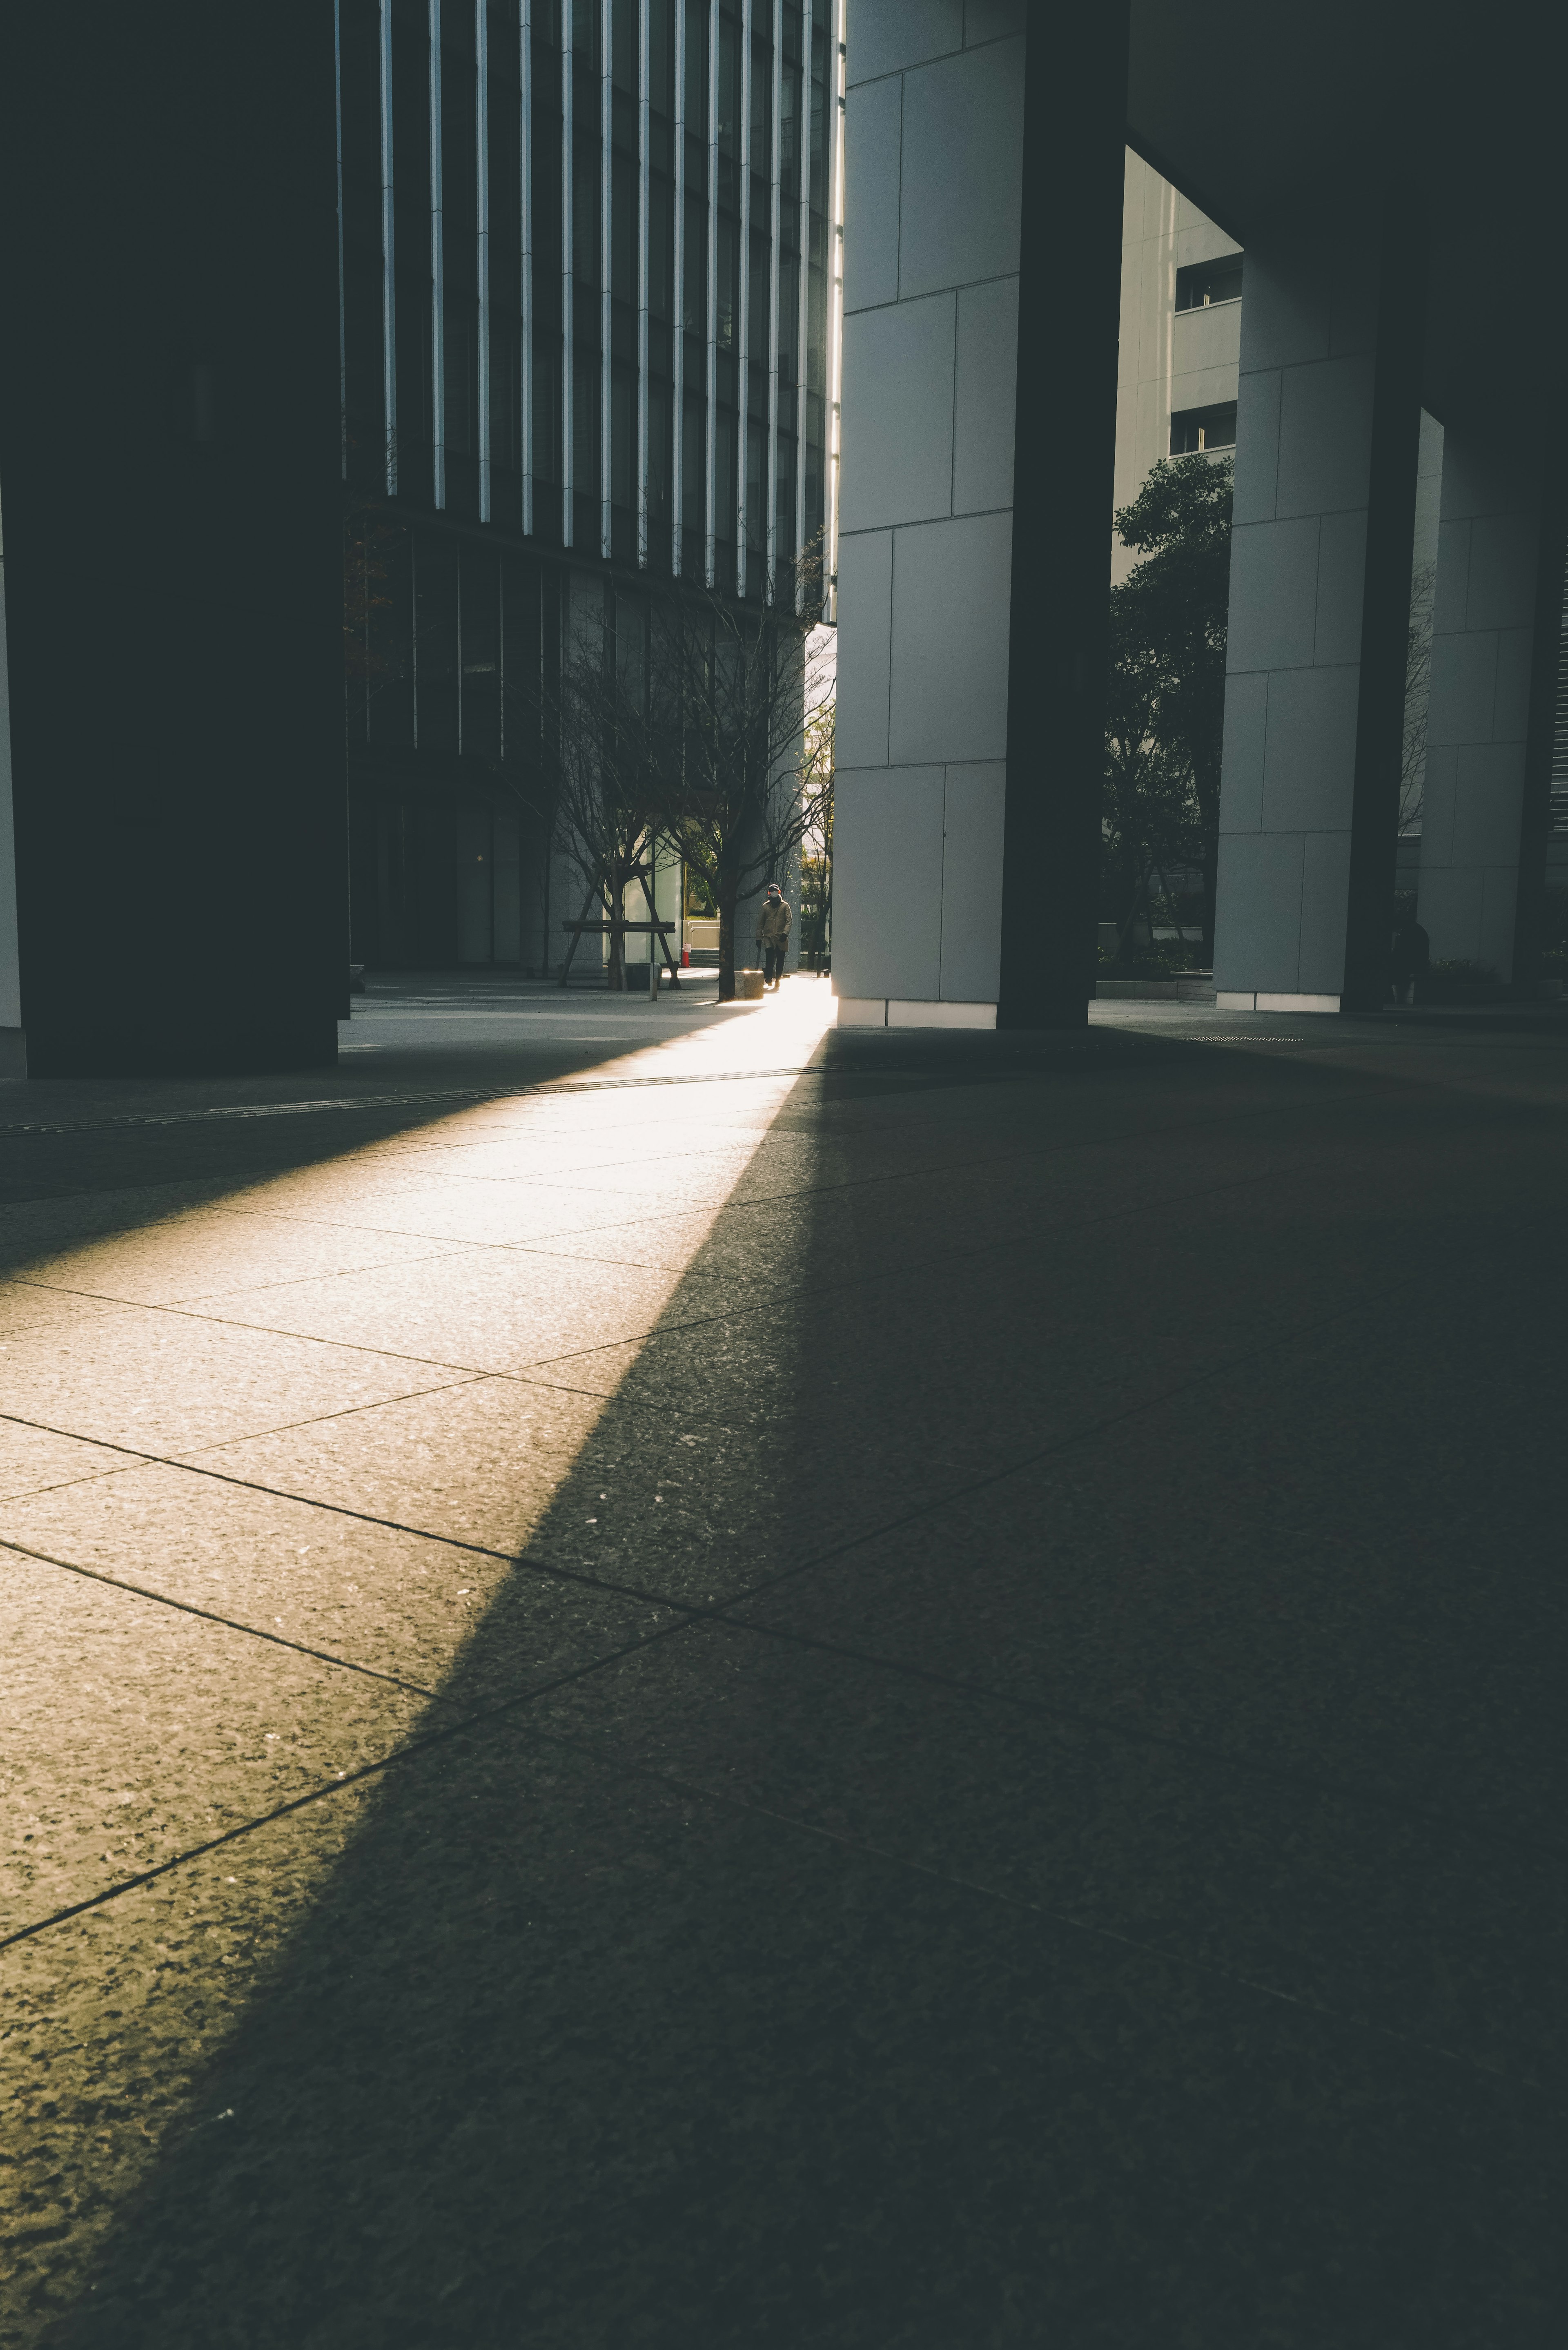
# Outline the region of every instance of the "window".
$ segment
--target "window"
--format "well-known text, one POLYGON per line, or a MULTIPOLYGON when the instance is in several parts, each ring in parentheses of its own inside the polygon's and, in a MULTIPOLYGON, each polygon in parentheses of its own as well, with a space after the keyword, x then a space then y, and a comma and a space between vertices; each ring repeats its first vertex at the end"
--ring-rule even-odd
POLYGON ((1241 299, 1242 288, 1242 256, 1239 253, 1210 261, 1180 268, 1177 271, 1175 309, 1181 312, 1241 299))
POLYGON ((1233 401, 1172 413, 1168 453, 1177 455, 1234 448, 1236 433, 1237 404, 1233 401))

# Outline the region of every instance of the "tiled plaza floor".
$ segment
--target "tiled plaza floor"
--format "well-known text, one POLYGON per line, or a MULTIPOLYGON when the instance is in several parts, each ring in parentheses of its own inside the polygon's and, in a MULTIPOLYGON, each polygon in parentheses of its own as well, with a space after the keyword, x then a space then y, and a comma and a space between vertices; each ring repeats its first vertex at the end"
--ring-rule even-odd
POLYGON ((760 1008, 410 982, 357 1002, 336 1079, 0 1087, 0 1596, 3 1671, 5 2345, 95 2350, 1512 2350, 1563 2339, 1565 2144, 1563 1344, 1568 1254, 1568 1024, 1551 1020, 1337 1023, 1117 1003, 1075 1038, 826 1033, 827 986, 801 978, 760 1008))

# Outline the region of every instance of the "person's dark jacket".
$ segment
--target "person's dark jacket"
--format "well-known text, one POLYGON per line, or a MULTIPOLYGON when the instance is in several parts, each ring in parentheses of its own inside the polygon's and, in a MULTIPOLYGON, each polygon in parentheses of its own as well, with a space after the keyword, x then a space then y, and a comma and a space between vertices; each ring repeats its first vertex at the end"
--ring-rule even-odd
POLYGON ((1419 922, 1412 919, 1400 926, 1394 935, 1390 951, 1389 972, 1394 982, 1402 983, 1426 976, 1430 965, 1430 937, 1419 922))

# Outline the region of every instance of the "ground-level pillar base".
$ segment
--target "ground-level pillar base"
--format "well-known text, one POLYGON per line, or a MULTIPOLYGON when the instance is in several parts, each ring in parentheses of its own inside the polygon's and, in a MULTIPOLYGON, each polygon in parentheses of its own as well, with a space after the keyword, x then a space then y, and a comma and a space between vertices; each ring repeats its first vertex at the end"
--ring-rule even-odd
POLYGON ((997 1007, 995 1003, 869 998, 843 996, 837 1000, 837 1025, 842 1028, 929 1028, 992 1030, 997 1026, 997 1007))
POLYGON ((1344 1000, 1341 994, 1310 993, 1232 990, 1217 992, 1215 999, 1216 1008, 1222 1011, 1251 1011, 1290 1014, 1336 1014, 1344 1008, 1344 1000))

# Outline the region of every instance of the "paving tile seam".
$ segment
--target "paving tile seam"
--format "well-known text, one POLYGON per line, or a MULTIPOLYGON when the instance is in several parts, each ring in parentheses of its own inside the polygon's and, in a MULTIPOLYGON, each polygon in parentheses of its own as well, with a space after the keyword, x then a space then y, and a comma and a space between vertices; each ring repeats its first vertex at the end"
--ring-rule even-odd
POLYGON ((1533 1858, 1557 1862, 1568 1856, 1568 1844, 1521 1835, 1491 1820, 1413 1804, 1406 1799, 1237 1751, 1138 1727, 1055 1699, 1032 1695, 941 1672, 784 1626, 752 1621, 732 1612, 747 1602, 742 1597, 691 1610, 708 1624, 779 1640, 1033 1717, 1067 1722, 1090 1732, 1209 1764, 1233 1776, 1268 1780, 1319 1801, 1347 1804, 1484 1840, 1533 1858))
MULTIPOLYGON (((1121 1132, 1050 1140, 1020 1142, 989 1157, 933 1168, 892 1170, 880 1174, 854 1178, 838 1184, 805 1187, 797 1193, 772 1194, 758 1201, 725 1201, 725 1205, 771 1204, 775 1198, 807 1197, 815 1192, 871 1188, 879 1183, 909 1180, 924 1175, 970 1172, 990 1166, 1001 1166, 1026 1158, 1033 1160, 1093 1148, 1117 1148, 1128 1144, 1142 1145, 1171 1136, 1200 1130, 1206 1139, 1223 1132, 1231 1127, 1294 1111, 1315 1118, 1324 1107, 1332 1107, 1340 1097, 1332 1096, 1306 1104, 1271 1102, 1250 1107, 1238 1107, 1219 1111, 1198 1112, 1158 1127, 1130 1127, 1121 1132)), ((288 1215, 275 1208, 243 1209, 225 1206, 222 1191, 213 1201, 201 1203, 215 1212, 273 1217, 281 1221, 317 1224, 324 1220, 288 1215)), ((546 1188, 559 1177, 496 1177, 476 1176, 448 1170, 441 1171, 444 1181, 481 1184, 509 1181, 535 1182, 546 1188)), ((132 1232, 156 1230, 159 1225, 179 1223, 190 1211, 184 1209, 121 1228, 119 1232, 89 1237, 109 1240, 132 1232)), ((3 1222, 4 1206, 39 1205, 68 1198, 93 1198, 99 1194, 90 1190, 80 1193, 47 1192, 31 1199, 0 1204, 0 1219, 3 1222)), ((230 1180, 249 1183, 277 1180, 277 1170, 242 1170, 237 1179, 212 1179, 221 1183, 230 1180)), ((422 1149, 446 1149, 469 1146, 431 1145, 416 1142, 409 1145, 406 1156, 422 1149)), ((337 1157, 328 1163, 338 1168, 351 1165, 358 1152, 337 1157)), ((380 1231, 381 1227, 351 1225, 345 1228, 380 1231)), ((291 1169, 283 1170, 286 1175, 304 1171, 291 1169)), ((628 1160, 609 1162, 613 1165, 635 1163, 628 1160)), ((672 1214, 692 1211, 676 1209, 672 1214)), ((152 1185, 129 1188, 160 1188, 152 1185)), ((699 1153, 678 1155, 698 1157, 699 1153)))
MULTIPOLYGON (((1156 1201, 1141 1201, 1098 1215, 1068 1220, 1049 1225, 1052 1233, 1085 1230, 1137 1215, 1150 1215, 1260 1182, 1279 1180, 1299 1171, 1295 1161, 1180 1192, 1164 1192, 1156 1201)), ((526 1241, 453 1243, 451 1246, 514 1255, 552 1256, 554 1242, 641 1232, 706 1211, 699 1205, 673 1209, 657 1215, 629 1218, 618 1222, 572 1227, 526 1241)), ((873 1188, 881 1182, 911 1180, 929 1173, 973 1174, 977 1168, 1003 1162, 990 1159, 942 1170, 901 1170, 887 1175, 725 1201, 715 1213, 742 1212, 873 1188)), ((967 1260, 1017 1247, 1016 1235, 966 1246, 939 1248, 913 1261, 926 1264, 954 1258, 967 1260)), ((345 1221, 293 1217, 281 1219, 308 1229, 345 1230, 380 1233, 401 1229, 345 1221)), ((723 1277, 688 1263, 650 1269, 620 1258, 593 1258, 590 1263, 624 1264, 634 1269, 672 1271, 686 1278, 723 1277)), ((832 1293, 871 1282, 908 1275, 909 1259, 895 1274, 889 1270, 818 1286, 832 1293)), ((341 1274, 306 1274, 295 1282, 259 1284, 259 1288, 286 1288, 323 1279, 374 1273, 383 1268, 355 1267, 341 1274)), ((35 1287, 70 1295, 103 1297, 105 1293, 69 1290, 19 1276, 8 1285, 35 1287)), ((436 1260, 418 1257, 400 1260, 387 1270, 436 1260)), ((813 1295, 820 1292, 802 1286, 774 1295, 813 1295)), ((174 1308, 201 1302, 193 1298, 166 1302, 174 1308)), ((213 1293, 213 1296, 254 1295, 253 1290, 213 1293)), ((549 1178, 542 1178, 541 1188, 556 1188, 549 1178)), ((462 1182, 513 1179, 457 1179, 462 1182)), ((435 1234, 410 1236, 438 1239, 435 1234)))
MULTIPOLYGON (((699 1602, 674 1596, 665 1590, 597 1575, 532 1555, 504 1550, 173 1457, 115 1447, 139 1464, 164 1467, 248 1492, 541 1575, 553 1581, 674 1611, 691 1619, 816 1650, 1040 1718, 1060 1720, 1127 1743, 1187 1757, 1240 1776, 1266 1779, 1321 1800, 1349 1804, 1467 1835, 1480 1835, 1535 1857, 1562 1858, 1564 1847, 1463 1814, 1412 1804, 1404 1799, 1197 1741, 1151 1731, 1051 1699, 1029 1698, 778 1626, 741 1617, 734 1611, 860 1546, 969 1497, 972 1484, 933 1498, 920 1511, 846 1537, 722 1602, 699 1602)), ((0 1546, 223 1625, 352 1671, 394 1681, 418 1694, 437 1698, 441 1691, 281 1637, 260 1627, 195 1607, 157 1590, 36 1550, 0 1533, 0 1546)), ((994 1473, 994 1482, 1016 1471, 1009 1467, 994 1473)))
MULTIPOLYGON (((0 1278, 0 1296, 7 1291, 32 1290, 45 1295, 77 1298, 124 1311, 184 1313, 201 1320, 219 1317, 195 1315, 192 1310, 205 1302, 248 1296, 265 1292, 379 1274, 397 1274, 415 1266, 441 1262, 460 1253, 471 1253, 492 1248, 492 1243, 441 1240, 426 1252, 378 1264, 326 1269, 296 1276, 285 1281, 264 1281, 252 1286, 193 1293, 173 1299, 134 1299, 57 1282, 40 1281, 25 1275, 0 1278)), ((417 1234, 403 1236, 435 1243, 440 1236, 417 1234)), ((340 1229, 303 1225, 300 1229, 340 1229)), ((334 1344, 352 1345, 352 1341, 330 1341, 334 1344)))
MULTIPOLYGON (((899 1267, 841 1281, 824 1282, 817 1286, 774 1293, 762 1289, 749 1296, 745 1303, 707 1314, 698 1314, 628 1334, 624 1337, 534 1361, 516 1372, 478 1372, 474 1375, 510 1378, 521 1383, 542 1383, 536 1375, 559 1364, 590 1361, 596 1356, 634 1347, 644 1349, 662 1338, 754 1315, 761 1305, 836 1297, 851 1289, 866 1288, 878 1282, 907 1280, 907 1267, 899 1267)), ((1411 1274, 1377 1292, 1356 1298, 1319 1321, 1301 1324, 1244 1353, 1194 1370, 1179 1388, 1166 1389, 1107 1420, 1092 1422, 1083 1433, 1090 1433, 1138 1412, 1172 1400, 1199 1382, 1239 1367, 1350 1314, 1364 1310, 1368 1303, 1378 1304, 1409 1287, 1425 1276, 1411 1274)), ((1032 1453, 997 1474, 1009 1475, 1061 1448, 1055 1442, 1043 1452, 1032 1453)), ((235 1324, 232 1327, 268 1329, 269 1335, 288 1336, 296 1335, 264 1325, 235 1324)), ((1089 1223, 1119 1221, 1139 1210, 1117 1211, 1112 1217, 1087 1220, 1089 1223)), ((977 1253, 994 1251, 1012 1244, 1005 1243, 983 1243, 977 1253)), ((515 1253, 547 1254, 542 1248, 517 1248, 515 1253)), ((1251 1181, 1270 1180, 1266 1175, 1238 1180, 1237 1187, 1251 1181)), ((430 1358, 389 1356, 389 1359, 426 1360, 430 1358)), ((222 1316, 192 1316, 218 1323, 222 1316)), ((1053 1228, 1064 1231, 1086 1228, 1075 1225, 1053 1228)), ((590 1394, 596 1390, 573 1390, 590 1394)))
MULTIPOLYGON (((547 1097, 565 1097, 690 1084, 738 1084, 789 1077, 826 1084, 857 1082, 857 1075, 803 1066, 759 1072, 727 1071, 662 1075, 649 1077, 545 1084, 518 1090, 441 1090, 435 1093, 348 1099, 325 1106, 317 1102, 157 1114, 87 1124, 0 1126, 0 1137, 36 1135, 57 1137, 99 1132, 114 1132, 185 1123, 204 1124, 290 1111, 407 1107, 456 1100, 479 1105, 547 1097)), ((1021 1069, 965 1073, 961 1079, 943 1071, 928 1073, 927 1091, 945 1092, 964 1089, 975 1083, 1024 1082, 1033 1076, 1047 1076, 1054 1071, 1021 1069)), ((1136 1032, 1159 1041, 1223 1042, 1197 1036, 1172 1039, 1160 1031, 1136 1032)), ((1278 1104, 1231 1113, 1241 1118, 1270 1114, 1278 1104)), ((389 1148, 399 1139, 396 1136, 360 1148, 389 1148)), ((892 1064, 870 1074, 907 1074, 892 1064)), ((407 1148, 451 1147, 422 1144, 416 1138, 407 1148)), ((1313 1040, 1288 1039, 1283 1042, 1308 1043, 1313 1040)), ((1138 1055, 1139 1066, 1151 1056, 1138 1055)), ((1150 1130, 1156 1135, 1171 1129, 1158 1128, 1150 1130)), ((1070 1143, 1051 1148, 1078 1147, 1070 1143)))
MULTIPOLYGON (((980 1157, 924 1167, 900 1167, 830 1184, 801 1187, 801 1193, 851 1190, 937 1175, 961 1175, 1021 1159, 1035 1160, 1095 1148, 1143 1147, 1175 1135, 1199 1132, 1206 1141, 1231 1128, 1290 1111, 1316 1119, 1323 1109, 1359 1096, 1360 1088, 1347 1088, 1344 1094, 1315 1097, 1311 1104, 1270 1102, 1216 1112, 1209 1106, 1159 1126, 1137 1125, 1112 1134, 1013 1142, 980 1157)), ((515 1181, 559 1188, 561 1173, 604 1172, 639 1163, 634 1156, 592 1170, 566 1170, 555 1175, 483 1176, 442 1170, 449 1180, 483 1184, 515 1181)), ((388 1143, 379 1147, 383 1152, 401 1156, 485 1146, 462 1143, 433 1143, 414 1139, 405 1147, 388 1143)), ((671 1159, 700 1159, 705 1154, 699 1151, 670 1153, 671 1159)), ((631 1133, 647 1135, 647 1128, 633 1128, 631 1133)), ((774 1129, 763 1128, 763 1139, 774 1129)), ((263 1210, 234 1212, 272 1212, 263 1210)))
POLYGON ((432 1700, 440 1694, 437 1690, 353 1659, 339 1656, 289 1638, 262 1626, 233 1618, 147 1586, 17 1542, 10 1534, 0 1534, 0 1553, 10 1553, 114 1589, 323 1663, 400 1688, 416 1696, 432 1700))
MULTIPOLYGON (((1380 1793, 1243 1753, 1156 1732, 1051 1699, 1020 1697, 1017 1693, 929 1670, 786 1627, 740 1617, 733 1611, 863 1544, 967 1497, 972 1486, 931 1500, 923 1511, 846 1538, 722 1602, 701 1603, 673 1596, 664 1590, 592 1575, 523 1552, 506 1551, 173 1457, 114 1447, 138 1464, 164 1467, 542 1575, 553 1581, 671 1610, 701 1622, 806 1648, 1044 1719, 1062 1720, 1127 1743, 1181 1755, 1240 1776, 1270 1780, 1321 1800, 1345 1803, 1468 1835, 1478 1835, 1536 1857, 1561 1858, 1565 1848, 1460 1813, 1430 1809, 1380 1793)), ((0 1546, 307 1655, 333 1666, 395 1682, 417 1694, 439 1698, 440 1692, 363 1664, 282 1638, 267 1629, 191 1606, 166 1594, 32 1548, 0 1534, 0 1546)), ((117 1471, 67 1482, 99 1482, 117 1471)), ((38 1422, 17 1422, 52 1434, 38 1422)))
POLYGON ((254 1105, 221 1105, 207 1108, 126 1114, 105 1119, 70 1123, 21 1122, 0 1124, 0 1139, 35 1136, 57 1137, 94 1133, 120 1133, 188 1124, 202 1125, 290 1115, 327 1115, 353 1110, 384 1109, 453 1101, 479 1104, 545 1097, 590 1097, 606 1092, 700 1083, 739 1083, 805 1076, 828 1080, 830 1073, 812 1068, 809 1063, 770 1069, 680 1073, 670 1072, 637 1078, 550 1080, 520 1088, 446 1088, 389 1096, 357 1097, 254 1105))
MULTIPOLYGON (((200 1313, 190 1305, 162 1304, 133 1308, 142 1313, 165 1315, 208 1327, 253 1333, 286 1339, 304 1346, 324 1347, 367 1356, 382 1362, 412 1365, 458 1376, 439 1385, 457 1385, 483 1378, 504 1378, 526 1384, 526 1373, 558 1360, 571 1360, 612 1349, 645 1347, 653 1337, 694 1328, 701 1328, 731 1318, 743 1309, 732 1306, 719 1312, 695 1315, 679 1321, 650 1325, 631 1330, 624 1336, 567 1356, 541 1358, 516 1371, 499 1370, 493 1367, 406 1353, 390 1347, 371 1346, 349 1339, 323 1337, 264 1322, 241 1320, 215 1313, 200 1313)), ((251 1434, 281 1433, 282 1430, 255 1431, 225 1441, 249 1441, 251 1434)), ((406 1400, 403 1397, 379 1399, 383 1402, 406 1400)), ((326 1419, 338 1416, 324 1413, 316 1417, 326 1419)), ((577 1260, 558 1260, 565 1264, 577 1260)), ((293 1287, 292 1283, 275 1287, 293 1287)))
POLYGON ((672 1623, 491 1707, 479 1709, 406 1742, 374 1761, 344 1773, 301 1795, 104 1888, 0 1937, 0 1952, 38 1936, 78 1917, 101 1908, 212 1853, 319 1803, 323 1803, 394 1768, 588 1678, 608 1666, 693 1628, 690 1617, 672 1623))
MULTIPOLYGON (((590 1741, 523 1723, 523 1733, 536 1742, 571 1750, 609 1776, 659 1784, 687 1799, 735 1810, 868 1860, 971 1895, 982 1902, 1031 1915, 1057 1927, 1314 2017, 1511 2087, 1540 2095, 1558 2094, 1532 2077, 1506 2071, 1469 2054, 1395 2031, 1371 2019, 1085 1918, 774 1809, 722 1787, 711 1787, 607 1752, 590 1741)), ((0 1937, 1 1951, 107 1905, 245 1837, 592 1677, 607 1666, 698 1627, 688 1617, 489 1709, 482 1709, 400 1745, 390 1752, 85 1898, 0 1937)))
MULTIPOLYGON (((222 1451, 231 1444, 244 1443, 290 1433, 384 1408, 387 1404, 412 1401, 425 1396, 452 1392, 486 1378, 501 1378, 508 1375, 463 1371, 459 1377, 390 1398, 380 1398, 229 1438, 204 1449, 222 1451)), ((23 1415, 0 1411, 0 1424, 10 1424, 122 1455, 129 1461, 182 1468, 195 1466, 183 1457, 132 1447, 106 1437, 83 1437, 78 1430, 38 1421, 23 1415)), ((67 1485, 121 1472, 104 1471, 90 1478, 65 1480, 67 1485)), ((6 1502, 17 1502, 29 1498, 26 1493, 5 1496, 6 1502)))
MULTIPOLYGON (((120 1454, 132 1466, 161 1467, 273 1498, 297 1503, 306 1507, 442 1544, 465 1553, 511 1562, 519 1555, 389 1519, 308 1495, 296 1493, 238 1476, 187 1457, 143 1451, 102 1439, 79 1439, 73 1432, 10 1414, 0 1414, 0 1421, 78 1441, 88 1442, 120 1454)), ((257 1432, 259 1436, 281 1435, 356 1415, 358 1411, 379 1409, 379 1403, 348 1407, 344 1411, 257 1432)), ((98 1471, 94 1477, 66 1481, 63 1486, 37 1489, 41 1492, 61 1491, 75 1483, 102 1482, 111 1476, 130 1473, 127 1469, 98 1471)), ((454 1392, 457 1388, 476 1383, 472 1378, 434 1388, 413 1391, 417 1396, 454 1392)), ((0 1511, 12 1503, 21 1503, 36 1497, 33 1492, 8 1496, 0 1502, 0 1511)), ((229 1441, 244 1444, 257 1440, 244 1436, 229 1441)), ((481 1373, 478 1378, 504 1376, 481 1373)), ((397 1398, 394 1401, 410 1400, 413 1398, 397 1398)))
POLYGON ((897 1870, 975 1896, 983 1902, 1019 1911, 1054 1925, 1310 2015, 1353 2032, 1370 2035, 1412 2054, 1436 2059, 1488 2080, 1568 2104, 1568 2095, 1556 2085, 1505 2070, 1469 2053, 1400 2033, 1352 2011, 1340 2009, 1161 1944, 1145 1939, 1024 1897, 779 1811, 725 1788, 710 1786, 613 1754, 587 1739, 524 1723, 523 1734, 535 1742, 567 1749, 612 1775, 661 1785, 687 1799, 733 1809, 897 1870))
MULTIPOLYGON (((909 1253, 897 1265, 807 1286, 804 1284, 769 1292, 762 1303, 819 1295, 831 1295, 891 1280, 908 1281, 911 1268, 955 1262, 967 1263, 1005 1251, 1016 1253, 1020 1237, 1014 1233, 981 1243, 935 1247, 923 1254, 909 1253)), ((1157 1201, 1137 1201, 1100 1214, 1073 1218, 1033 1228, 1051 1235, 1091 1230, 1136 1217, 1147 1218, 1261 1182, 1276 1182, 1298 1170, 1294 1168, 1273 1167, 1189 1191, 1163 1193, 1157 1201)), ((539 1237, 531 1241, 492 1244, 512 1254, 553 1255, 552 1242, 601 1234, 607 1238, 676 1219, 656 1217, 539 1237)), ((782 1200, 824 1197, 856 1185, 836 1185, 724 1204, 732 1210, 778 1205, 782 1200)), ((686 1266, 658 1268, 680 1273, 682 1277, 722 1278, 722 1274, 686 1266)), ((638 1260, 597 1257, 586 1262, 636 1266, 638 1260)))

